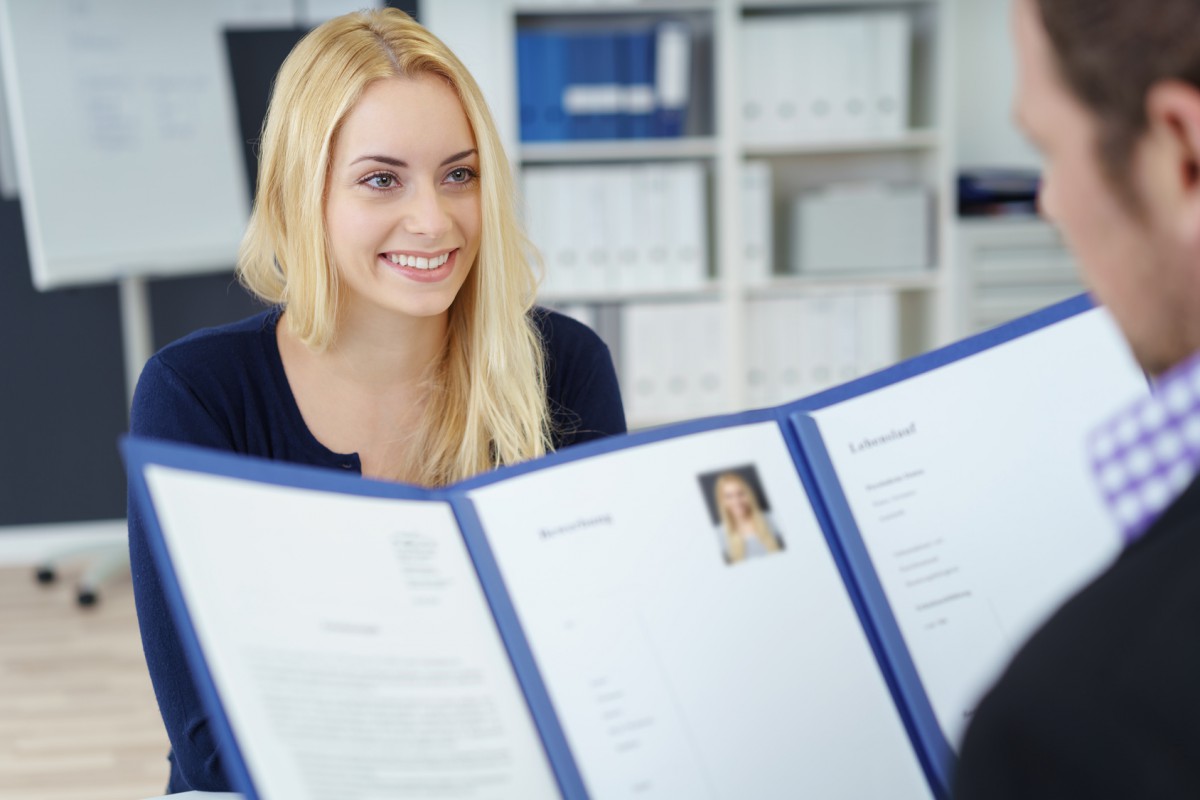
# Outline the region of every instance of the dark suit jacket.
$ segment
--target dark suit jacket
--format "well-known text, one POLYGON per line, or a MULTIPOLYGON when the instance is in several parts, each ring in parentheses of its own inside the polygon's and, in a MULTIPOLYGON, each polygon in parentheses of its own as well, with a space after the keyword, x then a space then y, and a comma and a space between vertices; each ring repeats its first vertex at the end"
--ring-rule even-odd
POLYGON ((963 743, 955 781, 955 796, 961 800, 981 798, 1138 798, 1200 798, 1200 483, 1197 479, 1143 537, 1127 548, 1111 567, 1064 606, 1028 642, 978 708, 963 743))

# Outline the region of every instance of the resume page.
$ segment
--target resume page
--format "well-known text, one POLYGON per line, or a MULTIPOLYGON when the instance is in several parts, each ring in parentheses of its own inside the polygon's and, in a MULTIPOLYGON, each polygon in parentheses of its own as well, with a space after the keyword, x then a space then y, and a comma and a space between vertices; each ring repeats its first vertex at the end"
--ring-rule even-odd
POLYGON ((522 798, 559 797, 558 787, 449 505, 442 503, 356 497, 252 483, 151 465, 146 476, 181 589, 213 679, 258 793, 267 800, 421 797, 522 798))
POLYGON ((589 793, 596 798, 862 797, 929 798, 929 788, 798 477, 777 423, 762 423, 706 432, 609 453, 518 476, 470 493, 589 793), (736 507, 736 518, 762 520, 757 533, 734 544, 724 520, 736 507))
POLYGON ((1119 549, 1119 536, 1087 461, 1086 436, 1091 429, 1149 387, 1107 313, 1098 308, 908 380, 813 413, 856 522, 944 733, 952 744, 959 742, 977 702, 1027 637, 1076 589, 1114 558, 1119 549))

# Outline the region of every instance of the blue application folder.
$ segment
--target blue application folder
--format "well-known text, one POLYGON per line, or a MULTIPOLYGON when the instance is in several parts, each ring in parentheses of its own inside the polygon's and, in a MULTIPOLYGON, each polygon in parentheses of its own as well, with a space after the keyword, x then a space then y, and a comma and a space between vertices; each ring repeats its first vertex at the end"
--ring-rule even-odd
POLYGON ((555 30, 523 29, 516 35, 520 134, 522 141, 562 141, 569 138, 569 119, 563 104, 563 94, 568 81, 569 43, 564 32, 555 30))
POLYGON ((839 387, 783 406, 649 430, 582 445, 435 491, 130 437, 122 444, 136 500, 145 513, 155 559, 234 785, 249 798, 319 796, 329 775, 353 775, 377 792, 422 796, 831 796, 947 797, 956 744, 979 697, 1031 630, 1118 551, 1120 539, 1090 481, 1083 443, 1089 429, 1148 388, 1107 314, 1082 296, 839 387), (255 568, 256 557, 292 559, 309 571, 287 576, 255 568))
POLYGON ((610 31, 572 31, 565 34, 568 57, 567 82, 572 92, 592 93, 592 101, 581 108, 567 106, 568 138, 575 140, 605 140, 617 138, 620 108, 616 43, 619 35, 610 31))
POLYGON ((623 32, 616 40, 617 55, 618 82, 628 94, 629 99, 625 112, 619 118, 619 138, 650 138, 653 134, 656 111, 654 98, 655 82, 654 66, 655 29, 647 27, 623 32))
POLYGON ((543 141, 551 137, 547 128, 543 103, 540 94, 541 73, 544 56, 542 52, 544 45, 544 39, 539 33, 529 30, 520 30, 517 34, 517 68, 518 78, 519 128, 522 141, 543 141))
POLYGON ((516 35, 520 135, 523 142, 676 137, 684 135, 690 97, 690 35, 680 23, 658 23, 638 27, 614 29, 566 28, 523 28, 516 35))

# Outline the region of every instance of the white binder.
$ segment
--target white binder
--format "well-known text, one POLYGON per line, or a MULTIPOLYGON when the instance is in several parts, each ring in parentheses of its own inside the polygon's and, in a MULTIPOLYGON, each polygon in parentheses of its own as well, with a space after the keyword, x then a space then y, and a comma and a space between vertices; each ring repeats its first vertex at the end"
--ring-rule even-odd
POLYGON ((772 177, 769 162, 752 160, 742 163, 741 174, 743 241, 743 262, 740 266, 747 286, 760 286, 769 282, 773 272, 772 177))
POLYGON ((910 93, 912 32, 910 15, 900 11, 874 13, 871 26, 872 36, 871 52, 872 62, 869 96, 868 126, 871 134, 883 137, 903 135, 909 128, 908 111, 910 93))

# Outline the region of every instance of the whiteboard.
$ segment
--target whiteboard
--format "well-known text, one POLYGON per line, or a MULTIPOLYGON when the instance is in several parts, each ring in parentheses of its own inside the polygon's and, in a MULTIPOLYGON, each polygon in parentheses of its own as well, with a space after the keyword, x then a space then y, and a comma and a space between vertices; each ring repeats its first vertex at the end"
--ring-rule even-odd
POLYGON ((176 3, 153 0, 0 0, 0 58, 34 284, 40 289, 107 281, 132 276, 162 276, 231 269, 248 216, 248 199, 222 28, 244 13, 254 22, 295 17, 289 0, 254 0, 176 3))
POLYGON ((15 160, 12 149, 12 139, 5 106, 2 74, 0 74, 0 199, 12 199, 18 196, 15 160))
POLYGON ((298 13, 298 24, 311 27, 318 25, 336 16, 368 8, 383 8, 385 4, 382 0, 302 0, 298 13))

